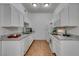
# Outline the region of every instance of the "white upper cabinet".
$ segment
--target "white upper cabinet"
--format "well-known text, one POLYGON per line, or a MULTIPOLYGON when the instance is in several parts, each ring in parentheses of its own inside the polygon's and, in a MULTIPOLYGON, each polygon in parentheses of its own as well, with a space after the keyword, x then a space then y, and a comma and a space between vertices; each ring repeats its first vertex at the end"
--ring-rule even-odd
POLYGON ((65 6, 61 11, 59 14, 60 16, 60 20, 59 18, 60 22, 60 26, 69 26, 69 20, 68 16, 69 18, 68 11, 68 6, 65 6))
POLYGON ((55 21, 53 21, 54 25, 54 27, 59 27, 60 25, 60 15, 59 14, 55 15, 55 16, 53 20, 55 21))
POLYGON ((62 26, 60 27, 65 26, 78 26, 79 24, 79 4, 78 4, 71 3, 71 4, 66 5, 68 6, 64 6, 64 8, 56 15, 59 15, 55 17, 58 19, 55 23, 55 27, 57 27, 62 26))
POLYGON ((12 7, 10 8, 12 8, 11 13, 11 18, 12 16, 11 20, 11 24, 12 26, 16 26, 20 25, 19 21, 20 23, 20 16, 19 12, 16 8, 12 7))
POLYGON ((13 10, 12 8, 12 18, 13 16, 12 20, 13 26, 22 27, 24 26, 24 14, 22 14, 19 10, 12 6, 13 10), (14 24, 15 24, 15 25, 14 26, 14 24))
POLYGON ((60 20, 59 16, 61 15, 57 14, 56 18, 55 27, 61 26, 60 25, 60 20))
POLYGON ((0 6, 1 10, 0 8, 0 13, 1 21, 0 19, 1 23, 1 27, 23 27, 23 14, 19 12, 20 11, 13 6, 9 4, 1 4, 0 6))
POLYGON ((20 14, 20 26, 23 27, 24 27, 24 15, 22 14, 20 14))
POLYGON ((20 3, 11 3, 13 4, 9 4, 13 6, 23 14, 25 14, 25 9, 28 14, 27 10, 28 12, 28 10, 24 8, 24 6, 20 3))
POLYGON ((71 3, 73 4, 69 4, 69 19, 70 25, 75 26, 79 26, 79 4, 77 3, 71 3))
POLYGON ((3 11, 2 5, 0 5, 0 28, 2 25, 2 17, 3 19, 2 13, 3 15, 2 9, 3 11))
POLYGON ((70 4, 68 5, 61 10, 60 15, 61 26, 78 26, 79 24, 78 25, 79 21, 79 4, 70 4))
POLYGON ((5 5, 1 5, 1 7, 2 11, 1 9, 2 15, 1 13, 2 16, 2 20, 1 18, 2 22, 2 26, 10 26, 11 24, 11 9, 10 5, 6 4, 5 5))
POLYGON ((32 27, 31 18, 30 20, 27 16, 25 17, 24 18, 24 22, 29 24, 29 27, 32 27))

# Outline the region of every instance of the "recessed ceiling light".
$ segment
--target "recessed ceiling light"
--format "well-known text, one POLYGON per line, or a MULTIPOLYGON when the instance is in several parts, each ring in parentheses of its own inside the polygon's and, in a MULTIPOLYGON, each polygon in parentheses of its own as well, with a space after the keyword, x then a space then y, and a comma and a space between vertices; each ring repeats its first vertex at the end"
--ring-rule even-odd
POLYGON ((37 7, 37 4, 35 3, 33 3, 32 6, 37 7))
POLYGON ((48 7, 49 5, 50 4, 46 3, 45 2, 44 7, 48 7))

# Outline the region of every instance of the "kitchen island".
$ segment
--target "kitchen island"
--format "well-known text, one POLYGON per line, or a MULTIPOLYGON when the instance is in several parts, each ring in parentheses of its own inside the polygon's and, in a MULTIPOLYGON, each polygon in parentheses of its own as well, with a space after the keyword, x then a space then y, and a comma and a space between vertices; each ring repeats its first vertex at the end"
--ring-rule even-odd
POLYGON ((20 37, 16 38, 11 38, 3 37, 2 40, 2 56, 22 56, 26 53, 33 41, 32 36, 31 35, 33 34, 26 34, 22 35, 20 37))
POLYGON ((58 56, 79 56, 79 37, 77 36, 73 36, 69 37, 57 35, 51 35, 51 41, 52 41, 50 46, 52 51, 53 52, 58 56))

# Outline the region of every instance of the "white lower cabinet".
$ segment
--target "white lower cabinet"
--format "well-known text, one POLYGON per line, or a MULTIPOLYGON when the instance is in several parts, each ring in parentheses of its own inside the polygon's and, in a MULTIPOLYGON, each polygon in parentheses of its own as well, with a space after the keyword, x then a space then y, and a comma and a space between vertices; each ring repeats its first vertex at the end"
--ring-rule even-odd
POLYGON ((2 41, 0 41, 0 56, 2 56, 2 41))
POLYGON ((79 56, 79 41, 61 41, 61 45, 60 48, 61 46, 60 55, 63 56, 79 56))
POLYGON ((56 38, 52 36, 51 41, 52 41, 51 45, 52 43, 52 52, 55 53, 57 54, 55 55, 59 55, 60 53, 60 43, 56 38))
POLYGON ((31 39, 30 35, 29 37, 25 39, 24 48, 25 46, 24 53, 26 53, 27 52, 29 48, 33 41, 33 39, 31 39))
POLYGON ((2 56, 18 56, 22 55, 21 48, 21 46, 18 41, 2 41, 2 56))
POLYGON ((54 54, 55 52, 57 56, 79 56, 79 41, 77 40, 64 40, 58 39, 53 36, 52 35, 51 41, 52 41, 51 45, 52 49, 51 49, 54 54))
POLYGON ((27 37, 23 39, 18 41, 2 41, 2 56, 22 56, 26 53, 33 41, 33 40, 28 37, 27 37))

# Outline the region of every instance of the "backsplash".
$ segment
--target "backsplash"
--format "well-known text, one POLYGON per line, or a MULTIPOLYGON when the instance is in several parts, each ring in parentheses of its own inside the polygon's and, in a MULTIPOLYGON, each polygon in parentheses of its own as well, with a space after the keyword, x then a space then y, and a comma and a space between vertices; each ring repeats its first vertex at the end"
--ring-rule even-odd
POLYGON ((75 35, 79 35, 79 27, 77 27, 72 29, 68 32, 71 34, 75 35))
POLYGON ((58 34, 64 34, 65 33, 65 29, 63 28, 61 29, 57 29, 58 34))
POLYGON ((3 30, 0 26, 0 35, 3 35, 3 30))
POLYGON ((22 33, 23 29, 24 28, 19 28, 21 27, 17 28, 0 28, 0 35, 4 35, 16 33, 22 33))
MULTIPOLYGON (((74 35, 79 36, 79 27, 74 27, 76 28, 66 28, 67 33, 71 35, 74 35)), ((64 33, 64 29, 60 29, 58 30, 60 33, 64 33)))

